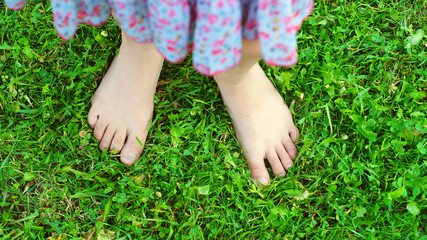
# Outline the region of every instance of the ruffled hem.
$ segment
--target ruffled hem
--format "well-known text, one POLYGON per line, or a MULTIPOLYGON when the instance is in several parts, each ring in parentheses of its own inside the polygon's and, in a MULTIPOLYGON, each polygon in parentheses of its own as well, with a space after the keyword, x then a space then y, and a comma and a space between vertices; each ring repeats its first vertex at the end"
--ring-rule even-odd
MULTIPOLYGON (((167 0, 78 0, 74 1, 66 0, 51 0, 54 21, 57 32, 62 38, 68 40, 73 37, 79 24, 88 24, 94 26, 99 26, 106 22, 112 13, 120 26, 134 41, 142 43, 153 42, 160 53, 164 56, 167 61, 175 63, 181 61, 191 52, 193 53, 193 64, 197 71, 209 76, 216 75, 238 64, 241 57, 242 39, 260 40, 262 55, 265 63, 274 66, 293 66, 297 61, 297 43, 296 34, 305 18, 309 16, 313 9, 313 0, 307 0, 167 0)), ((9 9, 19 10, 25 6, 27 0, 4 0, 9 9)))

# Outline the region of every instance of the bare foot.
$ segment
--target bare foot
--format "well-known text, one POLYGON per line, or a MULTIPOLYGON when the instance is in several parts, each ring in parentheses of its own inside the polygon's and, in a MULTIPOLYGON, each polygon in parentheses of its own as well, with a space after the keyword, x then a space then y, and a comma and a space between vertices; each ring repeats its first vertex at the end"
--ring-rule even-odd
POLYGON ((220 74, 215 77, 220 89, 225 104, 232 119, 237 138, 243 151, 245 157, 248 163, 248 167, 251 172, 251 176, 254 180, 263 184, 268 184, 270 177, 264 163, 264 159, 268 159, 274 174, 280 177, 286 175, 286 170, 292 166, 297 156, 297 151, 295 143, 299 133, 293 122, 291 114, 288 108, 284 103, 281 96, 274 87, 261 68, 257 63, 248 69, 247 74, 220 74))
POLYGON ((144 146, 140 144, 137 139, 144 145, 147 135, 147 130, 151 121, 154 107, 153 102, 156 86, 163 62, 163 58, 156 50, 152 44, 137 44, 124 35, 119 54, 114 60, 94 95, 91 108, 88 115, 88 122, 94 128, 93 135, 99 142, 100 151, 106 148, 120 152, 120 159, 123 164, 132 165, 140 158, 144 146))

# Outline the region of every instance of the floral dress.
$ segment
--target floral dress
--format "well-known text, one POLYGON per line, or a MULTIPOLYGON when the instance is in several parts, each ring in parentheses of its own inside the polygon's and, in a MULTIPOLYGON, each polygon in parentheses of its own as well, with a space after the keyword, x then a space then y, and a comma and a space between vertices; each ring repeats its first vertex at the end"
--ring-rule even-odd
MULTIPOLYGON (((313 8, 313 0, 51 0, 55 27, 59 35, 66 40, 73 37, 79 24, 83 23, 98 26, 105 22, 112 13, 120 26, 134 41, 142 43, 153 42, 160 53, 170 62, 178 62, 185 58, 188 53, 192 52, 193 63, 195 68, 203 74, 210 76, 223 72, 239 63, 241 57, 242 39, 253 40, 259 39, 261 45, 262 55, 265 63, 274 66, 291 66, 297 62, 297 43, 296 34, 305 18, 310 14, 313 8)), ((27 0, 4 0, 8 8, 17 10, 22 9, 26 4, 27 0)))

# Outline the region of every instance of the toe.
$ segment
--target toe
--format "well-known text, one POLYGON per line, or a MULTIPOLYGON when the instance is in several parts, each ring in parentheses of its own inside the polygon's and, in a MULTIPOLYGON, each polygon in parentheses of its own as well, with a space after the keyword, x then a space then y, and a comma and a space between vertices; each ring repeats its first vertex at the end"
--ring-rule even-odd
POLYGON ((105 131, 107 127, 107 123, 99 119, 96 124, 93 133, 93 135, 98 142, 100 142, 102 139, 104 135, 105 131))
MULTIPOLYGON (((144 146, 140 144, 138 140, 136 135, 130 134, 132 135, 129 135, 125 143, 121 152, 121 156, 120 159, 123 164, 128 165, 134 165, 141 155, 141 154, 143 150, 144 146)), ((140 142, 143 143, 145 142, 145 139, 143 139, 139 138, 140 142)), ((143 135, 145 134, 140 134, 143 135)))
POLYGON ((113 138, 114 138, 115 134, 117 130, 115 127, 109 126, 108 126, 102 138, 102 139, 99 144, 99 149, 102 151, 110 146, 113 138))
POLYGON ((272 168, 274 174, 277 176, 281 177, 285 175, 286 173, 286 172, 277 153, 273 148, 271 151, 267 152, 267 154, 266 156, 272 168))
POLYGON ((126 130, 118 130, 115 135, 111 143, 110 149, 113 149, 119 152, 121 151, 124 145, 126 138, 126 130))
POLYGON ((295 160, 297 158, 298 152, 298 151, 292 139, 291 138, 287 138, 283 141, 283 145, 287 152, 287 153, 292 160, 295 160))
POLYGON ((276 150, 281 162, 282 166, 287 170, 291 167, 293 166, 293 162, 291 158, 286 150, 283 146, 280 146, 276 147, 276 150))
POLYGON ((289 135, 293 143, 296 143, 299 137, 300 137, 298 128, 294 126, 289 130, 289 135))
POLYGON ((93 128, 94 128, 99 118, 99 115, 97 114, 93 111, 89 111, 88 117, 87 117, 89 125, 93 128))
POLYGON ((250 170, 252 179, 253 179, 257 182, 261 183, 263 185, 267 185, 270 179, 269 175, 264 163, 264 156, 255 154, 245 154, 245 158, 247 159, 248 163, 248 169, 250 170))

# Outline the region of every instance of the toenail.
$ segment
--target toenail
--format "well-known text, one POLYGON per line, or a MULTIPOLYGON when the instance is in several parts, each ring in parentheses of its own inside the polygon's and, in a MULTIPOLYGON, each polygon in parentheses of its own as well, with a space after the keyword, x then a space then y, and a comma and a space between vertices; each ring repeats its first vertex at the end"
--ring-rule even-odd
POLYGON ((259 179, 255 180, 264 185, 267 185, 269 181, 268 180, 266 177, 260 177, 262 178, 257 178, 259 179))
POLYGON ((289 153, 290 157, 294 160, 297 158, 298 154, 298 152, 296 151, 291 151, 293 152, 289 153))
POLYGON ((282 177, 286 175, 286 173, 282 173, 277 175, 279 176, 277 177, 282 177))
POLYGON ((130 165, 134 164, 136 160, 136 156, 132 154, 128 154, 124 156, 122 160, 123 163, 129 165, 130 165))
POLYGON ((291 168, 293 165, 294 164, 288 164, 284 167, 287 169, 291 168))

